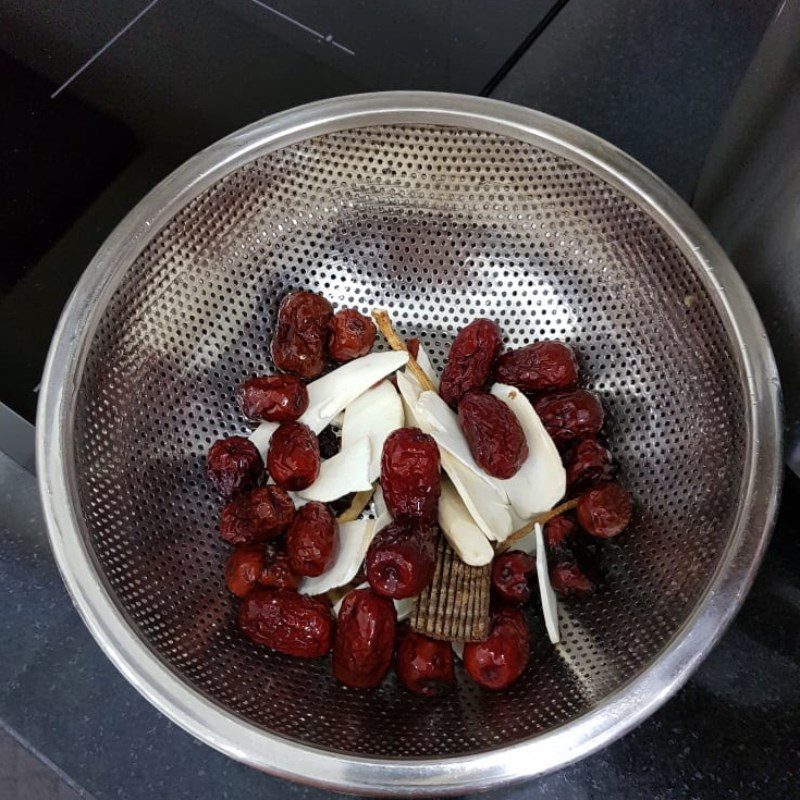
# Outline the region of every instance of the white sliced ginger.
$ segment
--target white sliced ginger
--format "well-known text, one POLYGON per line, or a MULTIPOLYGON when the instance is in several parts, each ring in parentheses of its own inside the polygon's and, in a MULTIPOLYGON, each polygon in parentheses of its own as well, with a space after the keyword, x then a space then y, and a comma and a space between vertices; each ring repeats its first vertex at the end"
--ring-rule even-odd
POLYGON ((388 517, 388 510, 382 489, 379 483, 376 486, 373 496, 373 500, 377 517, 379 520, 384 516, 388 517))
POLYGON ((370 443, 368 437, 361 437, 347 448, 343 448, 332 458, 322 461, 317 479, 308 487, 295 493, 298 497, 308 501, 331 502, 349 493, 368 490, 372 485, 369 475, 371 452, 370 443))
POLYGON ((441 463, 476 524, 487 538, 494 541, 503 541, 515 530, 519 527, 514 525, 512 513, 504 494, 493 485, 488 483, 465 466, 447 451, 440 448, 441 463))
POLYGON ((397 614, 397 621, 401 622, 409 618, 416 608, 417 597, 409 597, 398 600, 393 600, 397 614))
POLYGON ((559 623, 557 601, 555 593, 550 582, 546 551, 542 525, 537 523, 534 527, 534 532, 536 540, 536 556, 537 574, 544 620, 551 643, 556 644, 560 641, 559 623))
MULTIPOLYGON (((352 402, 370 387, 407 364, 409 354, 405 351, 389 351, 369 354, 351 361, 308 384, 309 406, 298 421, 308 425, 317 435, 352 402)), ((276 423, 264 422, 250 435, 250 440, 254 442, 265 458, 269 440, 277 427, 276 423)))
POLYGON ((513 478, 497 481, 505 492, 511 505, 519 516, 526 519, 550 509, 564 496, 566 489, 566 473, 556 446, 527 397, 518 388, 496 382, 491 388, 491 393, 507 405, 519 422, 525 434, 529 452, 527 458, 513 478))
POLYGON ((439 525, 448 541, 463 562, 471 566, 482 566, 492 562, 494 551, 485 534, 477 524, 453 484, 448 479, 441 482, 441 493, 439 501, 438 516, 439 525))
MULTIPOLYGON (((418 365, 427 376, 438 390, 440 382, 439 376, 422 344, 420 342, 418 353, 416 359, 418 365)), ((412 379, 416 382, 416 378, 413 373, 408 372, 412 379)))
POLYGON ((420 427, 419 422, 414 411, 417 402, 422 391, 414 376, 406 370, 403 371, 398 371, 396 377, 398 389, 402 398, 406 425, 410 427, 420 427))
POLYGON ((369 470, 369 480, 373 482, 379 478, 381 457, 384 443, 389 434, 404 425, 404 412, 401 398, 390 381, 384 380, 363 393, 347 406, 344 413, 344 420, 342 426, 342 450, 346 449, 365 436, 369 440, 371 451, 369 470))
POLYGON ((331 567, 319 576, 311 578, 304 577, 298 590, 300 594, 319 595, 352 582, 360 567, 376 531, 375 519, 360 519, 350 522, 340 523, 338 527, 339 544, 337 554, 331 567))
POLYGON ((255 445, 264 461, 266 461, 269 444, 272 436, 279 426, 279 423, 264 421, 252 432, 248 438, 255 445))
MULTIPOLYGON (((408 618, 414 611, 416 604, 416 598, 405 598, 400 600, 393 600, 397 616, 397 621, 400 622, 408 618)), ((348 593, 339 599, 332 607, 333 615, 338 617, 341 606, 348 593)), ((351 591, 370 588, 370 585, 367 581, 353 588, 351 591)))
MULTIPOLYGON (((514 529, 505 494, 494 486, 485 474, 481 476, 461 462, 438 442, 442 466, 479 528, 489 539, 503 541, 514 529)), ((397 372, 397 382, 406 410, 406 421, 408 425, 420 427, 425 433, 433 434, 433 428, 427 415, 422 413, 418 414, 415 410, 422 391, 415 379, 406 371, 397 372)))

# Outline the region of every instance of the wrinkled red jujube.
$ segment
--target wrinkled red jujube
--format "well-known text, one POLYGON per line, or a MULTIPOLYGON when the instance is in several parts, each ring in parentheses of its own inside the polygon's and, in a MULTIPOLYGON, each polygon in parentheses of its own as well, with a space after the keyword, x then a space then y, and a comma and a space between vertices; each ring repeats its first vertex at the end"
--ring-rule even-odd
POLYGON ((286 541, 286 550, 291 570, 298 574, 309 577, 317 577, 327 570, 333 561, 338 547, 338 522, 326 505, 319 502, 309 502, 298 510, 287 532, 286 541))
POLYGON ((465 643, 463 657, 464 666, 470 677, 483 686, 492 689, 504 689, 517 680, 524 670, 528 662, 530 645, 530 635, 523 615, 518 609, 505 607, 495 611, 492 615, 490 633, 485 641, 465 643))
POLYGON ((230 554, 225 566, 225 578, 228 589, 237 597, 244 597, 258 584, 265 566, 265 549, 263 545, 257 544, 238 547, 230 554))
POLYGON ((563 444, 582 436, 593 435, 601 429, 604 418, 603 408, 597 396, 586 390, 579 389, 571 391, 545 395, 535 401, 534 407, 547 431, 557 444, 563 444))
POLYGON ((550 581, 554 591, 563 596, 574 596, 592 593, 596 587, 595 582, 585 573, 574 559, 565 559, 557 561, 549 570, 550 581))
POLYGON ((494 367, 494 376, 496 381, 514 386, 526 392, 535 392, 551 389, 567 389, 576 386, 578 378, 578 366, 573 350, 564 343, 556 341, 544 341, 533 343, 521 348, 509 350, 498 358, 494 367))
POLYGON ((266 555, 265 564, 258 582, 263 586, 275 589, 285 589, 294 590, 299 587, 301 579, 299 575, 292 571, 287 554, 283 552, 272 552, 268 550, 266 555))
POLYGON ((428 697, 439 696, 451 690, 455 682, 453 651, 450 643, 446 641, 436 640, 415 632, 409 629, 400 639, 395 666, 398 677, 405 687, 414 693, 428 697))
POLYGON ((502 338, 497 324, 489 319, 479 318, 470 323, 459 332, 452 345, 441 378, 439 391, 442 398, 454 409, 463 395, 472 390, 479 389, 486 383, 495 360, 502 347, 502 338))
POLYGON ((396 612, 393 602, 367 589, 353 590, 345 596, 339 611, 332 660, 333 673, 338 680, 351 688, 372 688, 379 684, 390 667, 394 650, 396 623, 396 612))
POLYGON ((328 325, 328 332, 327 347, 329 356, 335 361, 343 363, 368 354, 372 349, 377 333, 376 326, 370 318, 353 309, 345 309, 334 314, 328 325))
POLYGON ((319 376, 325 367, 325 345, 327 334, 327 325, 333 314, 331 304, 324 298, 314 293, 306 291, 295 291, 284 297, 279 307, 276 329, 272 342, 271 349, 272 360, 278 369, 295 374, 300 378, 309 379, 319 376))
POLYGON ((630 493, 616 483, 607 483, 596 487, 585 493, 579 499, 577 509, 578 521, 582 528, 594 536, 602 538, 610 538, 619 534, 626 528, 630 521, 632 513, 632 503, 630 493))
POLYGON ((264 471, 264 463, 258 450, 252 442, 242 436, 232 436, 217 441, 212 445, 208 453, 207 466, 209 478, 222 496, 227 499, 242 491, 246 491, 256 486, 264 471))
POLYGON ((308 487, 315 481, 319 474, 321 460, 318 439, 311 429, 302 423, 295 421, 281 424, 271 437, 267 456, 267 469, 271 478, 281 487, 289 491, 299 491, 308 487))
POLYGON ((240 628, 252 641, 288 655, 304 658, 315 658, 325 655, 331 648, 334 630, 334 622, 329 605, 321 599, 300 595, 293 591, 258 588, 250 592, 244 599, 240 607, 238 618, 240 628))
POLYGON ((368 550, 365 560, 366 576, 373 590, 379 594, 394 599, 416 596, 430 583, 435 565, 436 526, 421 521, 405 520, 390 524, 377 533, 368 550))
POLYGON ((432 437, 414 428, 400 428, 388 436, 384 444, 381 462, 381 485, 388 510, 394 520, 409 519, 418 519, 433 521, 437 518, 438 504, 440 493, 440 457, 438 447, 432 437))
POLYGON ((530 599, 537 581, 535 558, 519 550, 513 550, 496 556, 492 564, 491 582, 493 590, 499 598, 513 604, 522 605, 530 599))
POLYGON ((548 546, 552 547, 556 547, 561 545, 578 531, 577 524, 570 516, 560 515, 549 521, 544 526, 543 532, 545 540, 548 546))
POLYGON ((564 456, 564 462, 567 478, 567 485, 569 489, 576 489, 596 483, 607 481, 612 477, 613 471, 611 452, 596 439, 591 436, 577 441, 564 456))
POLYGON ((464 395, 458 403, 458 414, 460 426, 475 460, 480 467, 491 476, 500 479, 509 479, 515 475, 528 457, 528 447, 525 434, 516 416, 504 402, 493 395, 483 392, 471 391, 464 395))
POLYGON ((242 391, 241 404, 244 415, 250 419, 278 422, 288 422, 296 420, 306 411, 309 401, 308 394, 305 384, 295 376, 287 374, 252 378, 245 382, 242 391))
POLYGON ((220 533, 223 539, 233 545, 241 545, 267 541, 280 535, 289 525, 295 513, 294 503, 285 491, 279 487, 270 485, 247 492, 236 496, 223 507, 220 517, 220 533))

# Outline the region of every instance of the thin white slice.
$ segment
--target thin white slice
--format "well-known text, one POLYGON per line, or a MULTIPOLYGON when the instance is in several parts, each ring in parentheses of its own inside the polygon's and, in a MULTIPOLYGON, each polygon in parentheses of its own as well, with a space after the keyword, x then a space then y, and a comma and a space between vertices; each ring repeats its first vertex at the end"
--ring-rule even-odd
MULTIPOLYGON (((438 374, 422 344, 420 343, 418 354, 416 358, 417 363, 429 378, 437 389, 438 390, 440 382, 438 374)), ((413 379, 413 373, 410 373, 413 379)))
POLYGON ((452 650, 459 660, 463 661, 463 658, 465 643, 464 641, 452 641, 451 646, 452 650))
POLYGON ((536 552, 537 574, 543 613, 546 627, 551 643, 557 644, 560 640, 558 612, 556 596, 550 582, 546 551, 542 526, 537 523, 534 528, 536 540, 536 552))
POLYGON ((376 383, 407 364, 409 354, 404 351, 389 351, 385 352, 373 353, 349 362, 308 384, 309 405, 305 413, 300 417, 300 421, 307 425, 317 434, 324 429, 337 414, 376 383))
POLYGON ((372 485, 369 475, 371 449, 368 437, 361 437, 347 448, 343 448, 335 456, 322 462, 317 479, 307 488, 296 492, 297 496, 308 501, 331 502, 349 493, 368 490, 372 485))
POLYGON ((490 393, 506 404, 519 421, 527 440, 529 455, 517 473, 510 479, 497 481, 506 493, 509 501, 519 516, 526 519, 550 509, 563 497, 566 490, 566 473, 556 446, 527 397, 518 388, 495 382, 490 393))
POLYGON ((486 482, 498 486, 501 492, 500 482, 495 480, 480 468, 471 454, 468 443, 460 427, 458 417, 439 395, 430 391, 424 391, 420 395, 414 408, 414 413, 421 423, 429 426, 431 434, 439 446, 449 452, 465 466, 486 482))
POLYGON ((382 488, 379 483, 376 486, 373 496, 373 500, 377 518, 380 519, 385 516, 388 516, 388 508, 387 508, 382 488))
POLYGON ((402 398, 405 415, 405 421, 407 426, 414 427, 419 427, 419 421, 414 411, 414 408, 422 391, 419 385, 410 373, 406 370, 402 371, 398 371, 396 377, 398 389, 402 398))
POLYGON ((379 479, 381 457, 384 443, 389 434, 404 425, 404 412, 401 398, 389 380, 384 380, 364 392, 345 408, 342 430, 342 450, 346 449, 362 438, 368 438, 371 450, 371 457, 369 467, 369 478, 371 482, 379 479))
POLYGON ((370 519, 360 519, 353 521, 339 524, 339 546, 335 560, 331 567, 320 576, 303 579, 298 590, 300 594, 319 595, 349 583, 356 576, 375 533, 375 521, 370 519))
MULTIPOLYGON (((416 598, 405 598, 400 600, 393 600, 397 615, 397 621, 400 622, 408 618, 413 612, 416 605, 416 598)), ((335 617, 338 617, 341 606, 347 594, 345 594, 333 605, 332 610, 335 617)), ((365 582, 355 587, 351 591, 361 589, 370 588, 369 582, 365 582)))
MULTIPOLYGON (((389 352, 372 353, 349 362, 308 384, 309 406, 299 420, 318 434, 329 424, 354 400, 376 383, 404 366, 408 360, 408 353, 404 351, 387 351, 389 352)), ((277 427, 276 423, 264 422, 249 436, 265 457, 269 440, 277 427)))
POLYGON ((248 438, 256 447, 264 460, 266 460, 270 440, 275 431, 279 427, 278 423, 272 422, 264 421, 252 432, 248 438))
POLYGON ((400 622, 405 620, 411 616, 416 606, 417 599, 415 596, 398 600, 393 600, 397 614, 397 621, 400 622))
POLYGON ((448 452, 440 447, 441 463, 473 519, 485 536, 494 541, 503 541, 515 530, 511 510, 503 493, 469 469, 448 452))
POLYGON ((471 566, 482 566, 490 563, 494 555, 494 551, 485 534, 476 523, 451 481, 445 480, 441 484, 441 493, 439 501, 438 516, 439 524, 446 538, 462 561, 471 566))

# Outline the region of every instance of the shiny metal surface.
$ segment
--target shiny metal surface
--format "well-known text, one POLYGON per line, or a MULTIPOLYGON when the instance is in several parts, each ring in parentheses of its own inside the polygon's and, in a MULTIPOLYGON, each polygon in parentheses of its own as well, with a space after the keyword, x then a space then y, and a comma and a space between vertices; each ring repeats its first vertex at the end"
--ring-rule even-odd
POLYGON ((266 119, 204 151, 161 184, 124 220, 90 265, 62 318, 46 368, 38 425, 39 478, 54 552, 74 601, 101 646, 136 688, 180 725, 229 755, 280 775, 341 789, 387 793, 455 793, 545 772, 595 750, 632 727, 678 688, 720 635, 750 584, 768 536, 778 491, 780 454, 778 386, 772 358, 754 307, 724 255, 689 209, 646 170, 606 143, 555 119, 503 103, 450 95, 393 93, 329 100, 266 119), (532 665, 521 682, 506 694, 484 694, 461 677, 457 693, 436 705, 408 696, 390 679, 375 693, 357 693, 335 685, 326 662, 302 663, 254 648, 236 633, 220 571, 226 553, 215 532, 218 504, 203 476, 204 451, 217 435, 244 430, 235 406, 235 388, 247 374, 270 369, 266 348, 277 302, 286 290, 300 286, 317 288, 340 305, 389 306, 404 335, 421 335, 439 363, 457 327, 481 312, 498 318, 510 345, 545 336, 563 337, 576 344, 589 385, 601 393, 609 411, 609 438, 638 504, 634 527, 608 547, 608 588, 588 601, 562 606, 563 644, 553 650, 535 627, 532 665))

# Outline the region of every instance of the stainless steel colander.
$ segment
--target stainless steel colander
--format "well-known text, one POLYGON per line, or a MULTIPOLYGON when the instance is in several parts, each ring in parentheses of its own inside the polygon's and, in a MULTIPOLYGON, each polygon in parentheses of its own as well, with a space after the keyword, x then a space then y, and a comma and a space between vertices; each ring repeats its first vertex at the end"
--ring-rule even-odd
POLYGON ((539 774, 593 751, 633 727, 677 689, 711 647, 743 599, 767 540, 779 485, 779 390, 769 345, 751 302, 729 262, 690 210, 649 172, 616 149, 581 130, 532 111, 483 99, 424 93, 388 93, 329 100, 272 117, 238 132, 193 158, 150 193, 117 228, 88 268, 63 314, 45 370, 38 428, 40 481, 53 549, 73 600, 102 648, 142 694, 189 732, 239 760, 280 775, 344 790, 391 793, 456 792, 539 774), (553 648, 534 619, 534 654, 524 678, 504 694, 483 691, 460 675, 456 693, 436 702, 408 695, 391 677, 374 693, 351 691, 333 681, 328 661, 302 662, 257 648, 238 634, 221 572, 227 550, 215 531, 219 504, 204 475, 205 453, 214 438, 245 431, 235 392, 247 376, 271 371, 268 345, 279 299, 297 287, 318 290, 340 307, 388 307, 402 334, 420 336, 440 367, 456 330, 479 314, 498 320, 511 347, 540 338, 562 338, 577 347, 585 381, 605 400, 611 445, 636 500, 635 523, 605 549, 609 585, 590 599, 561 605, 563 643, 553 648))

